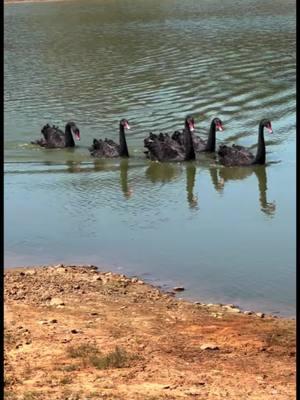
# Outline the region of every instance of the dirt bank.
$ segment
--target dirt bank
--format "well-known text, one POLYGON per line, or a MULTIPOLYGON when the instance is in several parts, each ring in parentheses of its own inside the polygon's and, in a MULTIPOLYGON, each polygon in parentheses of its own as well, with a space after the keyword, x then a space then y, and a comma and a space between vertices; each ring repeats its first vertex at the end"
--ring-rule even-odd
POLYGON ((288 400, 295 399, 295 321, 260 315, 247 315, 229 306, 195 304, 176 299, 174 295, 165 293, 135 278, 131 279, 121 275, 96 271, 95 267, 65 266, 46 267, 5 270, 5 400, 22 399, 31 400, 38 399, 81 400, 90 399, 129 400, 188 399, 207 400, 214 399, 288 400))

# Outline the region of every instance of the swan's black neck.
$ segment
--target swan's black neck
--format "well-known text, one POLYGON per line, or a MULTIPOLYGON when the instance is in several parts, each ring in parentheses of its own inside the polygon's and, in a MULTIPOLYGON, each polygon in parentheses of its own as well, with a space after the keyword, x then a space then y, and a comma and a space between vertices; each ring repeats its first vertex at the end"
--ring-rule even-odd
POLYGON ((205 149, 205 151, 210 152, 215 152, 216 140, 216 126, 214 121, 212 121, 211 124, 209 133, 208 138, 205 149))
POLYGON ((185 161, 194 160, 195 160, 195 153, 194 149, 193 142, 192 134, 188 125, 187 123, 184 131, 185 141, 185 161))
POLYGON ((121 124, 120 123, 119 136, 120 152, 120 156, 123 157, 129 157, 129 154, 126 140, 125 135, 125 129, 123 125, 121 124))
POLYGON ((258 144, 256 156, 253 162, 253 164, 261 164, 261 165, 265 164, 266 154, 264 136, 264 125, 260 123, 259 127, 258 140, 258 144))
POLYGON ((65 147, 75 147, 75 143, 73 137, 71 129, 71 127, 68 123, 65 128, 65 147))

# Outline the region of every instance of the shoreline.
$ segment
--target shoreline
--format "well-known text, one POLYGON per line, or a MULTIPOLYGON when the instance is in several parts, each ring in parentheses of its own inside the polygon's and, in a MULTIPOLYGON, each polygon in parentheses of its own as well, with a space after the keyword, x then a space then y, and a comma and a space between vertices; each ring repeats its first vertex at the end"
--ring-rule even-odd
POLYGON ((239 399, 249 395, 256 399, 266 400, 275 396, 278 400, 292 398, 295 394, 295 320, 261 313, 244 312, 232 305, 206 304, 176 298, 176 293, 180 293, 180 288, 171 292, 164 292, 136 277, 130 278, 124 275, 105 271, 90 265, 58 265, 11 268, 4 269, 5 345, 5 388, 7 399, 20 399, 30 392, 37 399, 56 399, 62 394, 82 399, 103 398, 131 400, 149 399, 183 399, 202 398, 214 400, 225 397, 239 399))
MULTIPOLYGON (((239 309, 241 313, 245 313, 249 315, 261 314, 283 319, 291 320, 296 321, 296 312, 292 314, 288 314, 277 310, 273 312, 254 307, 241 305, 238 301, 233 304, 217 302, 213 303, 210 301, 205 303, 203 298, 199 299, 193 295, 189 295, 189 289, 180 285, 182 289, 177 292, 174 290, 172 294, 172 288, 176 286, 176 282, 173 282, 174 286, 169 283, 167 285, 165 281, 160 281, 156 279, 147 279, 145 280, 137 274, 130 272, 126 271, 122 271, 122 272, 118 269, 110 269, 108 265, 105 265, 104 269, 105 268, 113 274, 125 276, 137 278, 144 281, 144 283, 149 285, 157 289, 163 293, 171 294, 176 295, 183 295, 182 300, 194 304, 200 304, 208 306, 216 306, 225 307, 230 305, 236 309, 239 309)), ((59 265, 66 265, 87 266, 92 264, 75 264, 67 262, 63 262, 59 264, 35 264, 33 265, 29 263, 21 266, 16 264, 15 266, 4 267, 4 272, 11 272, 22 269, 43 268, 50 266, 59 265)), ((99 272, 101 272, 100 266, 96 268, 99 268, 99 272)))

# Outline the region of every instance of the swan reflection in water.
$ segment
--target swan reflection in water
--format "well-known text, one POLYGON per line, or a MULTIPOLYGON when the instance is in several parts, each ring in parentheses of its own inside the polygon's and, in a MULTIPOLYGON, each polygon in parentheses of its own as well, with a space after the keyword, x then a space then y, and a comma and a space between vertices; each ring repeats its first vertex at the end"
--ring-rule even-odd
MULTIPOLYGON (((267 177, 266 166, 262 165, 263 166, 239 167, 225 167, 215 166, 209 167, 209 171, 212 183, 215 189, 219 193, 223 193, 226 183, 233 180, 243 180, 254 174, 256 175, 258 182, 259 202, 261 211, 270 216, 274 215, 276 208, 275 202, 267 202, 267 177)), ((182 164, 162 163, 151 163, 149 167, 146 170, 146 177, 154 183, 155 182, 167 183, 175 180, 182 174, 183 168, 182 164)), ((198 196, 194 194, 194 190, 196 179, 196 166, 194 162, 189 162, 185 164, 186 176, 186 185, 187 201, 191 209, 198 209, 198 196)))
MULTIPOLYGON (((213 186, 218 193, 222 194, 228 182, 236 180, 245 180, 253 174, 257 177, 258 184, 259 200, 260 208, 262 212, 269 216, 273 216, 276 210, 276 206, 275 202, 268 202, 267 197, 267 167, 263 165, 259 166, 243 167, 225 167, 216 165, 208 167, 213 186)), ((151 162, 146 169, 145 174, 146 180, 150 181, 155 184, 160 183, 164 185, 180 179, 184 169, 186 173, 186 191, 188 204, 191 209, 198 210, 199 206, 198 196, 194 192, 197 173, 197 167, 195 162, 188 162, 184 164, 180 163, 165 163, 151 162)), ((97 160, 90 166, 83 167, 81 163, 71 162, 67 162, 68 172, 106 171, 119 171, 120 177, 120 187, 124 197, 127 200, 131 198, 133 194, 133 190, 128 183, 128 169, 134 167, 129 165, 130 160, 126 159, 122 159, 113 165, 104 160, 97 160)), ((144 178, 138 177, 139 184, 142 184, 144 178)), ((136 167, 141 168, 141 166, 136 167)))
POLYGON ((213 184, 217 192, 222 193, 226 184, 226 182, 234 180, 242 180, 247 178, 254 173, 256 175, 258 182, 259 199, 260 207, 261 211, 270 216, 274 215, 276 210, 276 206, 275 201, 271 202, 267 202, 267 174, 265 164, 260 166, 244 167, 238 167, 210 168, 210 173, 213 184))
POLYGON ((120 184, 123 194, 126 199, 128 199, 132 196, 133 192, 132 188, 128 185, 128 170, 129 160, 127 159, 122 159, 120 162, 120 184))
POLYGON ((194 164, 193 163, 189 163, 186 167, 186 184, 187 200, 190 208, 193 209, 198 209, 198 198, 199 197, 194 194, 194 190, 196 175, 196 168, 194 164))
MULTIPOLYGON (((181 164, 152 162, 146 170, 146 177, 153 183, 159 182, 165 184, 175 180, 181 175, 184 168, 185 167, 181 164)), ((194 162, 187 162, 185 166, 186 174, 186 184, 187 200, 190 208, 196 208, 198 204, 197 196, 194 195, 194 188, 196 176, 196 168, 194 162)))
POLYGON ((128 183, 128 178, 129 160, 124 158, 119 161, 119 164, 113 165, 108 164, 105 160, 96 160, 94 163, 94 170, 97 171, 115 171, 119 169, 120 175, 120 186, 125 199, 130 199, 133 193, 133 190, 128 183))
MULTIPOLYGON (((112 165, 105 160, 98 159, 92 164, 85 165, 82 162, 66 161, 67 171, 71 173, 87 172, 91 171, 92 172, 98 171, 97 172, 107 171, 108 172, 119 171, 120 175, 120 186, 123 193, 125 199, 129 199, 133 193, 133 189, 129 186, 128 181, 128 177, 129 159, 121 159, 120 162, 112 165)), ((48 164, 51 165, 51 163, 48 164)))

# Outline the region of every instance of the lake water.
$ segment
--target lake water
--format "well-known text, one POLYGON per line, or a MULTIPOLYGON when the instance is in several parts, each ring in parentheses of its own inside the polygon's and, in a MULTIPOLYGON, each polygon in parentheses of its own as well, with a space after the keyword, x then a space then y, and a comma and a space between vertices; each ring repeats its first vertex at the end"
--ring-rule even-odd
POLYGON ((87 0, 48 3, 9 4, 5 6, 4 70, 5 76, 5 267, 64 262, 95 264, 119 272, 136 275, 167 288, 181 284, 187 289, 181 297, 208 302, 236 303, 244 308, 295 316, 295 277, 296 273, 295 196, 296 135, 295 108, 295 1, 175 0, 87 0), (253 168, 227 168, 219 166, 214 156, 202 155, 196 162, 158 164, 143 159, 143 139, 150 132, 170 132, 182 128, 186 113, 194 115, 197 134, 206 137, 212 117, 222 118, 225 130, 217 135, 217 143, 235 143, 256 148, 259 119, 271 118, 274 135, 266 133, 267 165, 253 168), (29 145, 30 141, 40 137, 41 127, 48 122, 63 127, 68 120, 75 120, 81 132, 81 140, 74 150, 48 150, 29 145), (87 151, 94 137, 118 139, 118 121, 127 117, 132 128, 127 135, 130 160, 93 160, 87 151))

